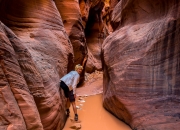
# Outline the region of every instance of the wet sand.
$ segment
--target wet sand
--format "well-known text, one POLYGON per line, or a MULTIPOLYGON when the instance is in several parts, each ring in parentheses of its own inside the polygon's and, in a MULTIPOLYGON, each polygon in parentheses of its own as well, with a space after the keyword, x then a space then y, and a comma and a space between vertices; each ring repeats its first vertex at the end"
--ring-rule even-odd
MULTIPOLYGON (((80 107, 78 110, 79 119, 81 122, 77 124, 82 126, 80 130, 131 130, 129 126, 122 122, 118 119, 103 108, 102 103, 102 94, 86 97, 79 98, 82 99, 78 101, 79 97, 77 97, 76 101, 76 105, 80 107)), ((70 116, 67 120, 67 121, 63 130, 74 130, 71 128, 75 123, 70 120, 74 118, 74 114, 71 106, 70 111, 71 111, 70 116)))

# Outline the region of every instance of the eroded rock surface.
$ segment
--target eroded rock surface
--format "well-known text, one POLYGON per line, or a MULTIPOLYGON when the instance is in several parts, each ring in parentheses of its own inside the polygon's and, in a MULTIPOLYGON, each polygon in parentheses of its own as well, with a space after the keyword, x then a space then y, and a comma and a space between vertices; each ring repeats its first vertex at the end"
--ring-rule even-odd
POLYGON ((72 70, 71 66, 73 63, 73 49, 66 33, 59 13, 55 5, 54 1, 49 0, 29 1, 12 0, 12 1, 0 0, 0 20, 11 29, 17 36, 17 37, 10 31, 1 31, 1 66, 2 86, 0 90, 3 104, 1 104, 1 111, 3 114, 1 124, 2 129, 7 129, 27 130, 25 129, 32 130, 57 130, 62 129, 66 119, 65 112, 63 93, 59 91, 59 79, 70 70, 72 70), (13 120, 8 116, 14 116, 13 120), (7 110, 11 111, 8 115, 7 110), (8 94, 11 96, 3 96, 8 94))
POLYGON ((92 3, 91 4, 89 12, 88 20, 86 24, 86 27, 85 32, 87 41, 88 53, 88 59, 86 69, 87 72, 91 73, 95 71, 96 70, 102 70, 101 53, 101 47, 103 42, 105 38, 108 34, 104 33, 106 32, 106 29, 103 22, 102 15, 102 11, 105 5, 105 1, 101 0, 94 0, 90 2, 92 3))
POLYGON ((180 108, 180 66, 180 1, 174 0, 159 0, 155 1, 141 0, 121 0, 114 9, 112 16, 116 31, 109 36, 103 43, 104 77, 104 92, 103 103, 104 107, 129 125, 135 130, 178 130, 180 125, 180 117, 179 119, 180 108))
POLYGON ((1 123, 0 129, 4 130, 5 129, 25 130, 26 129, 43 129, 38 110, 37 109, 33 96, 32 96, 27 83, 31 84, 33 83, 39 85, 40 88, 41 86, 42 80, 35 66, 31 56, 27 49, 23 46, 22 42, 17 38, 13 32, 1 23, 0 24, 0 34, 1 44, 0 48, 1 56, 0 54, 1 78, 0 97, 1 103, 0 108, 1 106, 1 121, 0 119, 1 123), (34 76, 35 80, 35 81, 32 81, 33 76, 32 78, 30 75, 34 76), (39 83, 37 82, 36 81, 39 81, 39 83))
MULTIPOLYGON (((60 12, 63 23, 69 38, 70 38, 73 48, 74 56, 72 55, 69 57, 74 59, 74 64, 71 64, 71 70, 73 70, 75 65, 80 64, 85 68, 86 65, 88 55, 86 41, 84 30, 85 26, 83 24, 81 13, 79 5, 79 2, 75 0, 66 0, 58 1, 60 0, 55 0, 55 3, 57 7, 59 12, 60 12)), ((81 84, 84 80, 85 69, 84 69, 82 73, 81 74, 80 82, 81 84)))
POLYGON ((85 36, 84 31, 83 21, 82 21, 80 8, 79 6, 79 2, 75 0, 66 0, 58 1, 60 0, 55 0, 56 5, 61 15, 63 22, 64 25, 67 33, 70 39, 73 46, 74 54, 74 64, 82 64, 84 60, 84 59, 87 55, 87 49, 85 36))

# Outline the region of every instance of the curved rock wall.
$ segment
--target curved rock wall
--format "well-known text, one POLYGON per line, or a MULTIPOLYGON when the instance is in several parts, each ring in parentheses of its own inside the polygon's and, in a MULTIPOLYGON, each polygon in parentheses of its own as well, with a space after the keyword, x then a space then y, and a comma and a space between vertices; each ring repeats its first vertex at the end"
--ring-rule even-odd
POLYGON ((86 24, 86 28, 85 30, 87 42, 88 52, 88 59, 86 69, 86 71, 90 73, 96 70, 102 70, 101 55, 101 46, 105 37, 104 34, 104 26, 102 18, 102 11, 105 5, 103 0, 93 0, 91 3, 90 9, 89 12, 88 20, 86 24))
POLYGON ((79 5, 82 19, 82 23, 84 26, 85 27, 88 20, 90 6, 91 4, 90 0, 79 0, 79 5))
POLYGON ((178 130, 180 125, 180 120, 179 116, 180 110, 180 87, 179 89, 180 81, 180 15, 180 1, 176 0, 159 0, 155 1, 143 0, 121 0, 114 9, 112 16, 112 21, 118 26, 114 26, 115 32, 110 35, 104 42, 102 48, 103 52, 104 72, 104 83, 103 85, 104 89, 103 104, 106 109, 131 126, 133 130, 178 130))
POLYGON ((10 114, 1 116, 3 121, 1 123, 3 128, 22 129, 35 130, 51 130, 62 129, 65 121, 65 108, 64 99, 61 90, 59 94, 59 79, 70 70, 71 66, 73 64, 73 51, 72 46, 65 31, 60 15, 55 5, 54 1, 48 0, 34 0, 30 1, 14 0, 11 1, 3 0, 0 3, 0 20, 11 29, 17 36, 8 32, 6 35, 2 33, 3 37, 7 37, 4 44, 8 44, 7 49, 1 48, 1 56, 5 57, 1 61, 1 75, 5 75, 6 77, 3 81, 2 87, 6 89, 1 89, 1 93, 5 94, 9 93, 11 97, 9 99, 1 98, 6 105, 2 111, 5 111, 7 107, 13 112, 10 114), (8 116, 15 116, 16 120, 10 120, 8 116), (9 106, 5 101, 12 102, 9 106), (4 54, 4 50, 9 53, 4 54), (3 92, 7 90, 7 93, 3 92))
MULTIPOLYGON (((74 64, 72 64, 71 69, 72 70, 74 70, 74 66, 78 64, 80 64, 84 66, 85 69, 86 63, 87 61, 87 49, 86 40, 84 32, 84 28, 85 28, 83 24, 81 13, 79 5, 79 2, 76 0, 66 0, 58 1, 60 0, 55 0, 55 3, 61 15, 63 22, 64 26, 69 37, 71 41, 73 47, 74 57, 74 64)), ((80 83, 84 81, 85 70, 84 68, 83 72, 81 74, 80 83)))
MULTIPOLYGON (((30 54, 27 49, 23 46, 22 42, 17 38, 13 32, 1 23, 1 60, 1 77, 2 75, 1 84, 1 101, 3 101, 4 102, 1 107, 2 108, 1 111, 3 114, 1 115, 2 119, 2 129, 26 129, 43 129, 43 128, 37 108, 32 95, 28 87, 27 83, 32 83, 32 79, 29 79, 28 74, 32 74, 37 80, 42 81, 40 76, 35 67, 34 62, 33 62, 30 54), (15 122, 11 119, 13 118, 17 121, 15 122), (9 96, 6 94, 10 94, 10 99, 9 96), (7 112, 3 111, 6 110, 7 112), (3 106, 8 106, 6 107, 3 106)), ((38 83, 36 84, 40 85, 42 84, 38 83)))
POLYGON ((75 65, 78 64, 82 64, 85 57, 86 57, 87 53, 87 48, 85 39, 84 28, 82 20, 81 15, 79 4, 79 2, 75 0, 66 0, 58 1, 60 0, 55 0, 56 5, 61 15, 66 31, 70 39, 73 46, 74 52, 74 61, 75 65))
MULTIPOLYGON (((3 130, 7 129, 24 130, 27 128, 31 129, 36 128, 41 129, 43 128, 41 123, 40 120, 39 114, 32 95, 30 93, 29 89, 25 80, 24 79, 23 73, 21 72, 20 63, 22 66, 23 62, 26 58, 26 56, 22 53, 25 51, 28 58, 28 54, 24 47, 20 41, 8 28, 3 25, 5 24, 0 23, 0 38, 1 42, 0 47, 0 78, 1 76, 0 83, 0 108, 1 106, 0 113, 1 118, 0 122, 1 124, 0 129, 3 130), (27 120, 32 120, 31 124, 25 124, 29 121, 27 120), (24 58, 24 59, 20 58, 19 55, 23 54, 24 58), (18 53, 16 56, 16 52, 18 53)), ((32 63, 31 61, 28 62, 32 63)))

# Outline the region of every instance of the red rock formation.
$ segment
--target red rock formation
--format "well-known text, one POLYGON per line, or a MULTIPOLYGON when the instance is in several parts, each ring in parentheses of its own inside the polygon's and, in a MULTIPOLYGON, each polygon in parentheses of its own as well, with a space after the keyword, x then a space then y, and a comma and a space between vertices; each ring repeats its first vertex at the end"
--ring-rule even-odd
MULTIPOLYGON (((13 30, 13 31, 18 37, 8 32, 6 35, 9 39, 6 38, 5 43, 9 44, 6 48, 7 54, 2 53, 1 55, 6 56, 5 59, 1 60, 1 75, 5 75, 7 77, 2 81, 2 85, 5 89, 1 89, 1 93, 5 94, 9 93, 11 97, 7 101, 12 103, 16 107, 10 107, 5 102, 7 97, 1 98, 6 106, 4 107, 3 111, 5 111, 7 107, 13 111, 12 114, 3 115, 3 128, 15 127, 11 129, 24 129, 51 130, 62 129, 65 121, 64 99, 62 93, 59 94, 59 79, 70 70, 73 63, 73 51, 72 46, 65 31, 60 15, 53 1, 49 0, 28 1, 16 0, 11 1, 1 0, 0 3, 0 20, 13 30), (15 120, 9 120, 9 115, 14 117, 15 120), (14 103, 16 99, 18 104, 14 103), (7 93, 3 92, 7 90, 7 93), (20 113, 21 110, 22 116, 20 113)), ((2 34, 4 39, 4 34, 2 34)))
POLYGON ((102 69, 101 58, 100 59, 101 53, 101 46, 104 39, 105 38, 103 30, 104 27, 102 17, 102 10, 104 6, 104 1, 102 0, 95 0, 91 2, 91 4, 88 19, 86 26, 86 30, 85 30, 87 42, 88 50, 88 59, 86 69, 86 71, 90 73, 96 70, 100 70, 102 69))
POLYGON ((113 11, 115 6, 117 5, 120 0, 110 0, 110 10, 113 11))
POLYGON ((0 88, 1 98, 1 110, 1 129, 17 129, 15 130, 23 129, 21 130, 30 129, 39 129, 39 130, 43 129, 43 128, 37 108, 33 97, 30 93, 30 91, 28 87, 27 82, 32 83, 29 75, 29 77, 28 78, 28 74, 33 74, 32 72, 34 71, 34 76, 38 79, 36 80, 41 79, 36 69, 29 53, 20 40, 14 35, 12 31, 11 31, 1 23, 0 29, 1 33, 0 37, 1 41, 0 47, 1 51, 0 59, 1 73, 1 90, 0 88))
POLYGON ((70 39, 73 46, 74 54, 74 61, 75 65, 78 64, 82 64, 83 61, 87 54, 87 49, 84 32, 84 27, 82 23, 81 13, 80 10, 78 1, 72 0, 66 0, 58 1, 60 0, 55 0, 56 5, 61 15, 66 31, 70 39))
POLYGON ((106 0, 104 9, 103 10, 102 18, 103 18, 105 28, 106 28, 108 35, 112 33, 113 31, 113 29, 111 23, 112 12, 114 9, 114 8, 118 2, 118 0, 106 0))
MULTIPOLYGON (((94 1, 84 0, 77 1, 71 0, 65 0, 61 1, 55 0, 55 3, 60 13, 66 30, 73 46, 75 64, 82 64, 85 59, 86 56, 87 58, 87 48, 88 50, 88 59, 86 67, 86 71, 88 72, 92 72, 95 70, 101 70, 102 68, 100 55, 101 53, 101 45, 104 39, 108 34, 106 35, 105 33, 108 29, 108 27, 105 28, 102 18, 102 12, 104 5, 104 1, 102 0, 92 0, 94 1), (84 29, 86 26, 86 37, 85 39, 84 29), (87 40, 87 46, 86 43, 86 38, 87 40)), ((82 78, 83 76, 84 78, 84 72, 83 74, 82 78)))
MULTIPOLYGON (((72 64, 72 68, 71 70, 75 68, 73 67, 77 64, 80 64, 84 66, 84 67, 86 66, 87 48, 84 31, 84 27, 85 28, 82 21, 80 9, 78 1, 72 0, 66 0, 58 1, 60 0, 55 0, 55 3, 61 15, 63 22, 64 25, 67 33, 71 41, 73 47, 74 57, 74 64, 72 64)), ((81 75, 81 79, 80 82, 82 82, 84 81, 84 77, 85 71, 84 69, 81 75)))
POLYGON ((176 0, 159 0, 155 1, 141 0, 121 0, 114 9, 112 16, 112 21, 118 26, 114 26, 115 32, 110 35, 104 42, 102 47, 103 51, 104 69, 104 94, 103 103, 104 107, 129 125, 135 130, 178 130, 180 125, 180 117, 179 119, 180 107, 179 101, 180 95, 180 42, 180 1, 176 0))
POLYGON ((82 23, 84 26, 85 27, 88 20, 89 12, 90 6, 91 8, 91 4, 90 0, 79 0, 79 7, 81 12, 82 22, 82 23))

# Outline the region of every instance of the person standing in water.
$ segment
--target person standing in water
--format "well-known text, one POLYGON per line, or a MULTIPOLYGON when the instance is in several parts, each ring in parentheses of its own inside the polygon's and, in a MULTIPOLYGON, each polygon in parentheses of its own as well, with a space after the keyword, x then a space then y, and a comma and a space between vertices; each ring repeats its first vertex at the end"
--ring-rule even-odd
POLYGON ((71 103, 72 105, 75 116, 74 119, 76 121, 78 121, 78 117, 76 105, 75 101, 76 95, 76 90, 77 84, 78 84, 80 79, 80 75, 83 69, 83 66, 82 66, 79 64, 75 66, 75 71, 72 71, 67 74, 60 79, 60 87, 63 89, 64 93, 65 96, 67 100, 66 107, 67 116, 69 116, 70 111, 69 109, 71 103))

